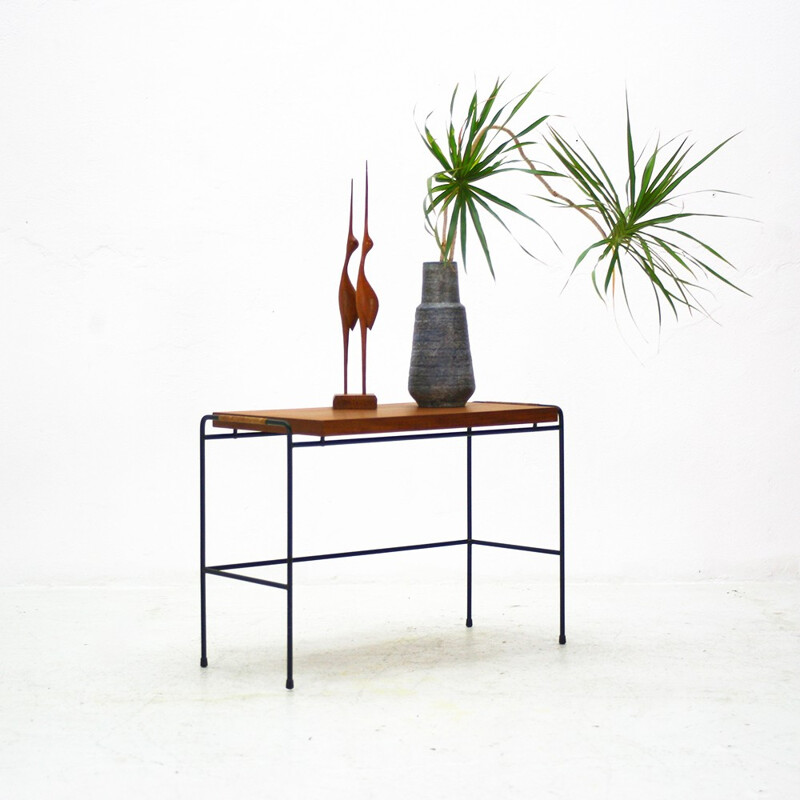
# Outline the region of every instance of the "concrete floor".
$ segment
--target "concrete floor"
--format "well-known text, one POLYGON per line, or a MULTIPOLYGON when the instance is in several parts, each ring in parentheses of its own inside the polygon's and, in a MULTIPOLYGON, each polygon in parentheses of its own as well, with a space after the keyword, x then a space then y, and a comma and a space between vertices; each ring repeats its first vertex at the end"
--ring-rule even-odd
POLYGON ((195 585, 150 587, 0 588, 0 795, 5 798, 266 797, 284 789, 295 797, 413 798, 800 798, 800 583, 570 584, 566 647, 557 645, 556 585, 544 582, 531 586, 494 580, 476 587, 475 627, 466 629, 461 614, 461 587, 454 582, 310 582, 297 587, 295 691, 284 689, 282 592, 210 578, 209 668, 200 669, 195 585))

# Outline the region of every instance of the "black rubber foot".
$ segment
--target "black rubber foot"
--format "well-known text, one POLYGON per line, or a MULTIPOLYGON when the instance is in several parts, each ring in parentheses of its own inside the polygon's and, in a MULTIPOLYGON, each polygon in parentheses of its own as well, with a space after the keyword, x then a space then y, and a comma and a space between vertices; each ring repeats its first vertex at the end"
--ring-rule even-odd
POLYGON ((562 634, 559 637, 559 644, 563 645, 566 644, 566 636, 562 634))
POLYGON ((290 690, 294 688, 294 683, 293 679, 287 679, 286 684, 286 690, 290 690))
POLYGON ((466 621, 466 627, 470 628, 473 626, 473 622, 471 618, 468 618, 466 621))
POLYGON ((200 664, 201 668, 205 668, 208 666, 208 662, 206 657, 201 657, 200 664))

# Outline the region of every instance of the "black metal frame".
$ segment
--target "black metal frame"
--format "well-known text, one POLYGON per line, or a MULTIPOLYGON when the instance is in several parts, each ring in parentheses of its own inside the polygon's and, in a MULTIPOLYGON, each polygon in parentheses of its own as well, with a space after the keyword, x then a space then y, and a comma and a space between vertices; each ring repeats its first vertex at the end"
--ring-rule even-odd
POLYGON ((560 633, 559 644, 565 644, 565 581, 564 412, 558 406, 551 406, 557 413, 558 423, 533 423, 522 426, 478 429, 468 428, 451 431, 383 435, 324 437, 295 441, 291 426, 282 419, 263 419, 264 426, 283 428, 284 433, 254 432, 206 433, 206 424, 218 418, 214 415, 203 415, 200 425, 200 533, 201 667, 207 667, 206 575, 215 575, 285 590, 287 594, 287 689, 293 689, 293 565, 302 562, 462 545, 467 547, 467 605, 466 626, 472 628, 472 545, 486 546, 559 556, 560 633), (447 438, 466 438, 467 508, 467 535, 465 539, 296 557, 293 553, 293 450, 303 448, 447 438), (286 557, 274 559, 210 566, 206 565, 206 440, 218 439, 262 438, 262 437, 286 436, 287 504, 286 557), (527 433, 558 430, 559 490, 559 549, 541 548, 472 538, 472 439, 479 436, 527 433), (231 570, 277 565, 286 564, 286 583, 237 574, 231 570))

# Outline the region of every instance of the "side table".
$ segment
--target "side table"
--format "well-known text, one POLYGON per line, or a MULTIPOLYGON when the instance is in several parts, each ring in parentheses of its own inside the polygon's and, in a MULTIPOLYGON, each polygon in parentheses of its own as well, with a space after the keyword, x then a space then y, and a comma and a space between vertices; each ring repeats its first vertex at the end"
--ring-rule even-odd
POLYGON ((559 562, 560 630, 558 642, 565 645, 564 414, 558 406, 518 403, 471 402, 462 408, 420 408, 414 403, 386 404, 371 410, 338 410, 319 408, 217 412, 202 417, 200 428, 200 543, 201 667, 207 667, 206 594, 206 576, 215 575, 279 589, 286 592, 286 689, 293 689, 293 569, 295 564, 318 560, 454 546, 466 546, 466 625, 472 628, 472 551, 474 546, 485 546, 558 556, 559 562), (455 540, 299 556, 294 555, 293 504, 293 456, 295 449, 443 438, 462 438, 466 440, 466 537, 455 540), (206 563, 206 442, 210 440, 228 440, 282 435, 286 442, 286 524, 285 557, 211 566, 206 563), (508 435, 554 431, 558 434, 559 548, 552 549, 474 538, 472 528, 472 443, 475 436, 508 435), (239 574, 239 570, 285 564, 285 581, 280 582, 239 574), (213 428, 228 431, 207 433, 209 421, 213 428))

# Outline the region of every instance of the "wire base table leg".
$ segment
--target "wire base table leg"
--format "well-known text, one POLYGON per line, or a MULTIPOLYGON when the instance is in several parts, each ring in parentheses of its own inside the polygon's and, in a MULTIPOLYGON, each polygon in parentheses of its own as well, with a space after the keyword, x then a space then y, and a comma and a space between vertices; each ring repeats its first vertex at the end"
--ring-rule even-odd
POLYGON ((206 438, 205 429, 207 421, 214 418, 212 414, 202 417, 200 428, 200 590, 201 612, 201 650, 200 667, 205 668, 208 664, 207 656, 206 599, 206 554, 205 550, 206 538, 206 489, 205 448, 206 438))
POLYGON ((473 626, 472 613, 472 558, 473 552, 472 529, 472 442, 471 429, 468 429, 466 438, 467 448, 467 604, 466 627, 470 628, 473 626))
POLYGON ((292 458, 293 452, 293 439, 291 430, 287 428, 286 436, 287 446, 287 552, 286 574, 287 594, 287 669, 286 690, 294 689, 293 670, 293 462, 292 458))
POLYGON ((566 645, 565 624, 565 484, 564 461, 564 418, 563 411, 558 407, 559 433, 559 533, 560 540, 559 551, 560 612, 560 625, 559 644, 566 645))

